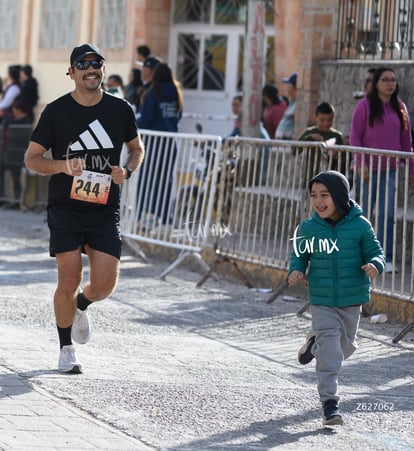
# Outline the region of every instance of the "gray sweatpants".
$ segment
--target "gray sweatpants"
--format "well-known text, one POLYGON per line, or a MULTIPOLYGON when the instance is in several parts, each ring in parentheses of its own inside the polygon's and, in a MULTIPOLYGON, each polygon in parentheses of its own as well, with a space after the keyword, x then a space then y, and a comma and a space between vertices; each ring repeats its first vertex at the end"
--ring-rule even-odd
POLYGON ((312 328, 315 335, 315 344, 312 351, 316 359, 316 372, 318 380, 318 390, 321 403, 330 399, 340 400, 337 391, 339 374, 344 360, 350 357, 357 348, 356 340, 356 336, 359 324, 361 305, 342 308, 329 307, 318 305, 311 305, 312 319, 312 328))

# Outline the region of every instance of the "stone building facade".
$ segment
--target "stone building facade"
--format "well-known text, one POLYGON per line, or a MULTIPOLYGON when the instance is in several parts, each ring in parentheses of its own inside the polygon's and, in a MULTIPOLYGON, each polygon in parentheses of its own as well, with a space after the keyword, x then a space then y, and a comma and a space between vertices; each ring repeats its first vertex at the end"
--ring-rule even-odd
MULTIPOLYGON (((218 24, 195 17, 185 23, 178 23, 174 19, 177 8, 181 6, 183 11, 191 5, 198 5, 194 15, 203 13, 212 5, 235 5, 227 0, 206 1, 166 0, 91 0, 73 1, 1 0, 0 5, 0 76, 4 77, 10 64, 31 64, 40 86, 39 112, 46 103, 72 88, 72 81, 64 77, 71 48, 81 42, 98 42, 108 60, 108 73, 119 73, 127 80, 130 69, 135 66, 137 44, 148 44, 154 53, 170 63, 177 72, 181 56, 178 41, 183 34, 190 33, 197 39, 197 31, 207 43, 210 34, 224 37, 222 46, 226 55, 226 88, 219 93, 185 91, 186 111, 213 116, 222 114, 225 119, 207 120, 205 131, 221 133, 220 127, 229 123, 231 97, 240 92, 236 83, 237 69, 237 59, 231 60, 232 55, 241 49, 239 44, 243 31, 243 23, 218 24), (119 33, 118 40, 111 40, 113 35, 119 33), (103 47, 99 41, 106 43, 103 47)), ((277 85, 282 95, 286 92, 281 80, 293 72, 298 72, 298 102, 295 131, 296 137, 312 121, 316 104, 321 101, 330 101, 337 109, 336 127, 348 134, 350 117, 355 102, 351 92, 361 89, 367 67, 389 62, 362 60, 335 60, 335 51, 340 4, 339 0, 266 0, 267 9, 273 8, 273 23, 268 23, 266 46, 272 49, 266 64, 271 73, 265 76, 277 85)), ((412 60, 392 62, 397 69, 401 87, 401 94, 413 114, 413 104, 409 88, 411 78, 410 69, 412 60)))

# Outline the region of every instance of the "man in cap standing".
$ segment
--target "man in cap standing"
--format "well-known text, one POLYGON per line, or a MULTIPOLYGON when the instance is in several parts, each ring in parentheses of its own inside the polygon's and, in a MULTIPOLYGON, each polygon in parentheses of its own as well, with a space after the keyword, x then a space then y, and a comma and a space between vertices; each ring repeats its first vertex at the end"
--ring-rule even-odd
POLYGON ((288 84, 288 90, 289 104, 284 113, 280 122, 279 123, 275 133, 275 138, 277 139, 292 140, 294 131, 295 111, 296 107, 297 85, 297 74, 293 73, 290 77, 283 78, 282 82, 288 84))
MULTIPOLYGON (((141 68, 141 75, 142 81, 144 85, 144 89, 141 91, 139 100, 137 103, 137 110, 138 112, 142 103, 142 100, 145 94, 150 87, 153 79, 153 75, 155 67, 162 61, 159 58, 153 55, 148 55, 143 62, 137 61, 137 65, 141 68)), ((137 115, 139 118, 139 113, 137 115)))
POLYGON ((60 345, 58 370, 65 373, 80 373, 83 367, 76 356, 72 340, 82 344, 89 340, 91 330, 87 311, 90 305, 109 296, 117 285, 121 253, 120 220, 120 185, 138 168, 144 157, 144 148, 138 132, 133 112, 128 103, 103 91, 101 87, 105 72, 104 59, 99 49, 94 44, 83 44, 73 49, 67 74, 75 83, 74 89, 46 106, 33 133, 26 153, 25 162, 28 169, 43 175, 50 175, 48 199, 48 224, 50 231, 50 256, 56 257, 58 280, 54 298, 55 315, 60 345), (89 261, 89 280, 81 291, 82 272, 83 273, 81 253, 86 253, 89 261), (120 167, 120 155, 124 142, 129 152, 125 167, 120 167), (45 153, 50 148, 52 153, 52 159, 45 159, 45 153))

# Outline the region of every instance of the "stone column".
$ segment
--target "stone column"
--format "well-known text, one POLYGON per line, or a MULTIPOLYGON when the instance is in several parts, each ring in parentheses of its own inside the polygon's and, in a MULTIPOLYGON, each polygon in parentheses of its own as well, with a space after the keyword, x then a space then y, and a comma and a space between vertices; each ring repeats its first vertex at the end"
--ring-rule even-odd
POLYGON ((276 81, 282 95, 285 92, 281 84, 281 78, 288 76, 293 72, 298 72, 298 90, 294 136, 298 137, 307 125, 314 122, 314 111, 317 104, 322 100, 330 101, 327 99, 320 99, 320 72, 319 61, 333 58, 335 34, 335 27, 338 7, 336 1, 328 0, 309 1, 305 0, 275 0, 276 52, 275 50, 276 81))

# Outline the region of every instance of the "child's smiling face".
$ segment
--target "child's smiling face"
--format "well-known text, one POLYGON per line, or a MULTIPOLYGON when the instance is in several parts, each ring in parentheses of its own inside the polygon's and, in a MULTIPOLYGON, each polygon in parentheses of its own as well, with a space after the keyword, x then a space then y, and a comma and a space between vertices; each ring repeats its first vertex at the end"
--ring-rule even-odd
POLYGON ((329 219, 333 221, 339 220, 341 216, 337 210, 336 206, 331 195, 329 191, 325 185, 319 182, 315 182, 312 186, 311 191, 311 203, 312 207, 322 219, 329 219))
POLYGON ((334 114, 330 114, 318 113, 316 117, 316 125, 320 132, 328 132, 332 126, 334 118, 334 114))

